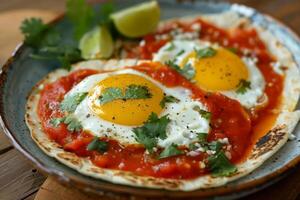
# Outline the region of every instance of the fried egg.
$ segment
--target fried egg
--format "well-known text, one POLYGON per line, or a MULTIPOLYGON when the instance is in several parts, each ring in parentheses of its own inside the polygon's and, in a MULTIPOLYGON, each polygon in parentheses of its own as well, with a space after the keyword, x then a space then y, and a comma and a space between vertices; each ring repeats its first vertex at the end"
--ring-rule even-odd
POLYGON ((198 86, 204 90, 214 92, 220 92, 228 97, 239 101, 244 107, 249 108, 256 107, 264 96, 265 81, 262 74, 256 65, 256 61, 254 58, 244 57, 241 58, 231 51, 215 44, 211 44, 210 42, 197 40, 174 40, 162 46, 154 56, 153 60, 158 62, 165 63, 168 61, 172 61, 179 66, 182 67, 187 64, 191 65, 195 70, 195 75, 193 79, 198 86), (207 48, 210 47, 216 51, 215 55, 203 58, 197 58, 197 54, 196 51, 207 48), (244 80, 251 84, 249 86, 244 92, 237 92, 244 80))
POLYGON ((101 73, 89 76, 73 87, 64 97, 76 95, 78 93, 88 93, 86 97, 77 107, 73 114, 76 119, 80 121, 84 130, 89 132, 95 136, 102 137, 106 137, 118 140, 122 145, 133 144, 138 144, 135 138, 134 127, 142 126, 152 112, 156 113, 159 117, 167 115, 170 120, 166 130, 166 140, 158 139, 158 146, 162 147, 166 147, 172 144, 183 145, 188 145, 193 142, 197 141, 197 137, 198 133, 208 133, 210 129, 209 124, 209 119, 204 118, 196 109, 208 110, 204 104, 191 98, 191 91, 185 88, 177 87, 169 88, 154 80, 145 74, 132 69, 121 69, 116 71, 101 73), (107 88, 116 87, 123 89, 132 84, 146 86, 151 94, 151 97, 146 99, 119 99, 103 104, 99 104, 99 98, 107 88), (171 95, 179 100, 179 102, 167 103, 163 109, 160 104, 165 95, 171 95))

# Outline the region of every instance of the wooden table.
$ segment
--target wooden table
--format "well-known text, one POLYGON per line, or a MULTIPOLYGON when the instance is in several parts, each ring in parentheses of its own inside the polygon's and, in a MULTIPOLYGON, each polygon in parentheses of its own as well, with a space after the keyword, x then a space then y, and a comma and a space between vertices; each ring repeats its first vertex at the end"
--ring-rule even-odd
MULTIPOLYGON (((43 183, 47 178, 42 175, 27 162, 22 155, 15 150, 0 129, 0 200, 32 200, 43 183)), ((26 17, 33 16, 38 16, 42 17, 46 20, 50 19, 58 13, 63 11, 64 7, 64 1, 60 0, 25 0, 8 0, 10 1, 1 0, 0 7, 0 65, 3 64, 16 45, 21 41, 21 36, 18 31, 19 22, 26 17)), ((259 11, 267 13, 281 20, 300 35, 300 0, 230 0, 230 2, 236 3, 240 3, 248 5, 258 9, 259 11)), ((242 199, 273 199, 277 200, 282 199, 289 200, 300 199, 300 167, 291 174, 276 184, 248 197, 242 199)), ((52 199, 61 200, 65 199, 65 195, 72 194, 74 200, 91 199, 80 192, 71 190, 62 186, 58 185, 49 178, 42 187, 38 196, 44 200, 47 194, 52 199), (51 190, 55 185, 59 189, 51 190)))

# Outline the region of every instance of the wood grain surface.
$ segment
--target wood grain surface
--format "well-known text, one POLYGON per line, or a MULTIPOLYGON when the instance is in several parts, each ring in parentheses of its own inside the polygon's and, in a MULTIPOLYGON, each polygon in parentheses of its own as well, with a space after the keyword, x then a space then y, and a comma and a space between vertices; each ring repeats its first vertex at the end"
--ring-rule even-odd
MULTIPOLYGON (((0 127, 0 200, 32 200, 36 197, 37 200, 93 200, 98 198, 88 195, 71 188, 66 188, 55 181, 51 178, 46 179, 46 177, 37 172, 22 155, 15 150, 2 132, 0 127)), ((25 17, 36 16, 42 17, 46 21, 52 18, 56 15, 64 10, 65 1, 61 0, 0 0, 0 66, 5 62, 17 44, 21 42, 22 38, 18 30, 20 23, 25 17)), ((253 7, 282 21, 289 26, 300 35, 300 0, 228 0, 232 3, 241 3, 253 7)), ((243 199, 246 200, 254 199, 261 200, 267 199, 282 200, 291 200, 300 199, 300 167, 288 176, 274 185, 243 199)), ((105 200, 111 198, 105 197, 99 198, 105 200)), ((90 0, 96 3, 97 0, 90 0)))

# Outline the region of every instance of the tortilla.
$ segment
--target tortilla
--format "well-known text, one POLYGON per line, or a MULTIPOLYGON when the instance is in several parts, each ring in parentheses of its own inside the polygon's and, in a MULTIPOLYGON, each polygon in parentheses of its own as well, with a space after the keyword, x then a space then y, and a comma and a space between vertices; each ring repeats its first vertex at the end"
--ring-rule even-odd
MULTIPOLYGON (((244 18, 233 12, 224 12, 226 13, 216 15, 200 16, 210 22, 220 27, 228 29, 234 28, 239 26, 248 27, 254 26, 271 53, 275 56, 280 63, 287 67, 279 72, 285 75, 281 109, 277 111, 278 116, 272 128, 262 137, 257 141, 254 147, 248 155, 248 159, 237 165, 238 171, 228 177, 214 177, 211 175, 206 175, 190 180, 184 180, 157 178, 144 176, 139 176, 131 172, 99 168, 93 164, 88 158, 79 157, 73 153, 64 151, 58 144, 50 140, 43 131, 37 113, 37 107, 40 95, 39 92, 45 84, 55 81, 58 78, 67 75, 67 71, 59 69, 49 74, 34 87, 28 99, 26 110, 26 122, 30 130, 32 138, 45 153, 82 174, 114 183, 128 185, 137 187, 160 188, 171 190, 178 190, 189 191, 204 188, 208 188, 220 186, 237 179, 248 174, 261 165, 285 144, 300 118, 300 111, 294 111, 300 94, 300 77, 299 70, 289 51, 269 32, 263 28, 256 25, 252 25, 248 19, 244 18)), ((95 66, 102 66, 101 69, 112 69, 122 66, 132 66, 144 61, 140 61, 133 59, 128 59, 124 60, 89 61, 76 64, 71 68, 74 70, 81 68, 92 68, 95 66)), ((185 21, 192 20, 196 16, 179 19, 185 21)), ((163 26, 171 20, 169 20, 159 25, 163 26)))

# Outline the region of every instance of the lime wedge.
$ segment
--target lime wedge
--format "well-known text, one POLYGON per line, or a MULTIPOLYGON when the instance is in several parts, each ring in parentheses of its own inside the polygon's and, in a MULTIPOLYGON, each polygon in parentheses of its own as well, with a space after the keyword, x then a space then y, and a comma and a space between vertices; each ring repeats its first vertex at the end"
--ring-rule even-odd
POLYGON ((160 17, 160 9, 158 3, 155 1, 151 1, 149 2, 143 3, 120 11, 112 14, 111 19, 113 20, 114 24, 119 32, 124 35, 131 38, 140 37, 149 33, 150 33, 155 30, 158 24, 160 17))
POLYGON ((107 27, 103 26, 99 26, 84 34, 79 43, 79 49, 81 50, 81 54, 84 59, 97 59, 108 58, 112 55, 114 47, 114 43, 111 35, 107 27))

